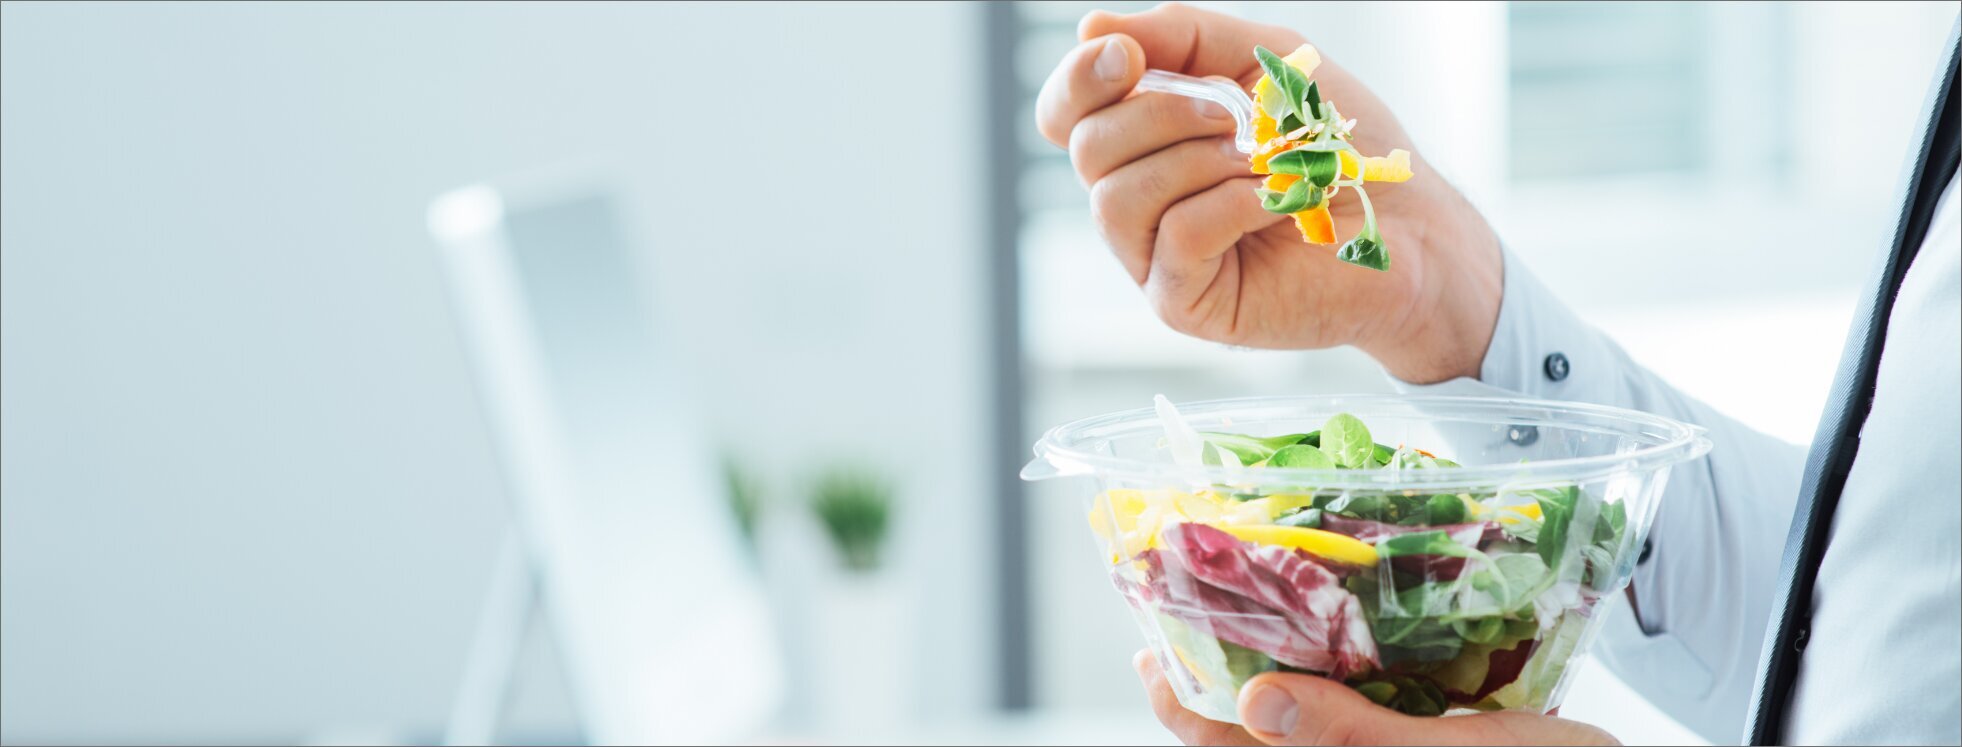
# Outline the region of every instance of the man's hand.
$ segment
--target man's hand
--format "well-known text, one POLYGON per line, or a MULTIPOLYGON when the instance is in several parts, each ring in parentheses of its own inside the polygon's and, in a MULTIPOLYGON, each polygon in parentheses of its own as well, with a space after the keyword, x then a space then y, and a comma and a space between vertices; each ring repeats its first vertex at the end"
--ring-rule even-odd
MULTIPOLYGON (((1501 287, 1501 260, 1496 237, 1480 215, 1422 159, 1387 107, 1340 66, 1326 59, 1314 74, 1324 98, 1358 121, 1356 145, 1368 154, 1410 149, 1415 178, 1370 192, 1393 266, 1384 273, 1336 261, 1333 248, 1307 244, 1289 219, 1261 209, 1246 157, 1232 147, 1233 120, 1216 106, 1169 94, 1130 95, 1147 67, 1231 79, 1248 89, 1262 74, 1252 52, 1256 44, 1286 55, 1305 41, 1293 31, 1168 3, 1137 15, 1092 12, 1079 23, 1080 45, 1064 57, 1039 94, 1035 112, 1039 129, 1052 143, 1067 148, 1078 175, 1090 190, 1094 221, 1129 276, 1143 288, 1158 316, 1175 330, 1204 339, 1252 347, 1294 349, 1356 344, 1404 380, 1425 384, 1463 375, 1476 376, 1496 323, 1501 287)), ((1340 245, 1363 224, 1358 200, 1345 193, 1332 202, 1340 245)))
POLYGON ((1140 651, 1134 662, 1159 720, 1187 745, 1618 745, 1614 737, 1590 725, 1549 716, 1507 712, 1433 718, 1407 716, 1382 707, 1340 683, 1308 675, 1270 673, 1252 679, 1242 688, 1237 711, 1245 727, 1208 720, 1181 707, 1157 663, 1148 651, 1140 651))

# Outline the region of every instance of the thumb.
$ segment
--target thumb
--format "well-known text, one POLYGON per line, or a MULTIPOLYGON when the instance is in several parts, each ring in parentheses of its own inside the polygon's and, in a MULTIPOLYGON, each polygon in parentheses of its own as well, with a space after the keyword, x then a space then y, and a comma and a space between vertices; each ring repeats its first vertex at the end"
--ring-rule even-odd
POLYGON ((1487 745, 1618 745, 1610 735, 1592 726, 1562 719, 1521 712, 1505 712, 1449 717, 1411 717, 1380 706, 1342 683, 1311 675, 1269 673, 1249 681, 1240 693, 1239 713, 1243 726, 1256 738, 1275 745, 1362 745, 1385 744, 1426 745, 1480 744, 1487 745))
POLYGON ((1079 22, 1078 37, 1086 40, 1111 34, 1123 34, 1136 40, 1143 50, 1148 67, 1198 76, 1225 76, 1247 84, 1260 70, 1252 52, 1254 45, 1263 45, 1281 56, 1290 53, 1305 41, 1299 34, 1285 28, 1256 23, 1231 16, 1168 2, 1147 11, 1130 14, 1118 14, 1100 10, 1089 13, 1079 22))

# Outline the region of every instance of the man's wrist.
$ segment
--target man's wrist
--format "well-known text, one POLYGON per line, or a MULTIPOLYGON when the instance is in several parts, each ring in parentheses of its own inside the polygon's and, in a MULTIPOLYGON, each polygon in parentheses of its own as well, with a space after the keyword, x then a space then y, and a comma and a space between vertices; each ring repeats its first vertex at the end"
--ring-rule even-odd
POLYGON ((1414 295, 1400 324, 1387 328, 1385 335, 1360 346, 1396 378, 1412 384, 1429 384, 1461 377, 1478 378, 1485 355, 1492 341, 1504 295, 1504 259, 1496 235, 1477 210, 1446 184, 1440 199, 1443 208, 1430 214, 1438 219, 1421 222, 1416 237, 1423 260, 1418 266, 1414 295))

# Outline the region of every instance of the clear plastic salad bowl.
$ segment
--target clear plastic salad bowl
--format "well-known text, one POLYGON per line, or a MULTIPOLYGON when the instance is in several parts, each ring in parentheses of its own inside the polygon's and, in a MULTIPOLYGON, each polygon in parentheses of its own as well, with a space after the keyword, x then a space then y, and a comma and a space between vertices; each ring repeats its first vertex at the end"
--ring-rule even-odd
POLYGON ((1702 428, 1639 412, 1575 403, 1429 396, 1329 396, 1222 400, 1112 413, 1053 428, 1037 442, 1025 479, 1078 478, 1100 554, 1184 707, 1210 719, 1236 723, 1237 690, 1257 673, 1279 670, 1318 674, 1345 682, 1377 703, 1414 715, 1508 709, 1544 712, 1558 706, 1572 674, 1569 664, 1585 650, 1610 600, 1626 586, 1641 553, 1669 471, 1710 450, 1702 428))

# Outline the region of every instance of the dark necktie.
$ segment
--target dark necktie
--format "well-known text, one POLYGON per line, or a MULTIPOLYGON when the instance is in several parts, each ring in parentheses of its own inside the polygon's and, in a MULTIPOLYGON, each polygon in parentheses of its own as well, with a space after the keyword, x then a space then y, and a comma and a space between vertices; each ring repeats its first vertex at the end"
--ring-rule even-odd
POLYGON ((1843 359, 1810 452, 1781 570, 1782 595, 1775 632, 1766 639, 1750 736, 1752 745, 1781 744, 1792 690, 1810 633, 1813 587, 1827 542, 1835 509, 1857 454, 1860 432, 1871 406, 1879 359, 1896 293, 1922 243, 1944 187, 1957 171, 1959 125, 1955 89, 1959 49, 1957 31, 1952 30, 1949 42, 1951 54, 1931 99, 1929 118, 1916 163, 1911 171, 1893 244, 1875 288, 1855 314, 1843 359))

